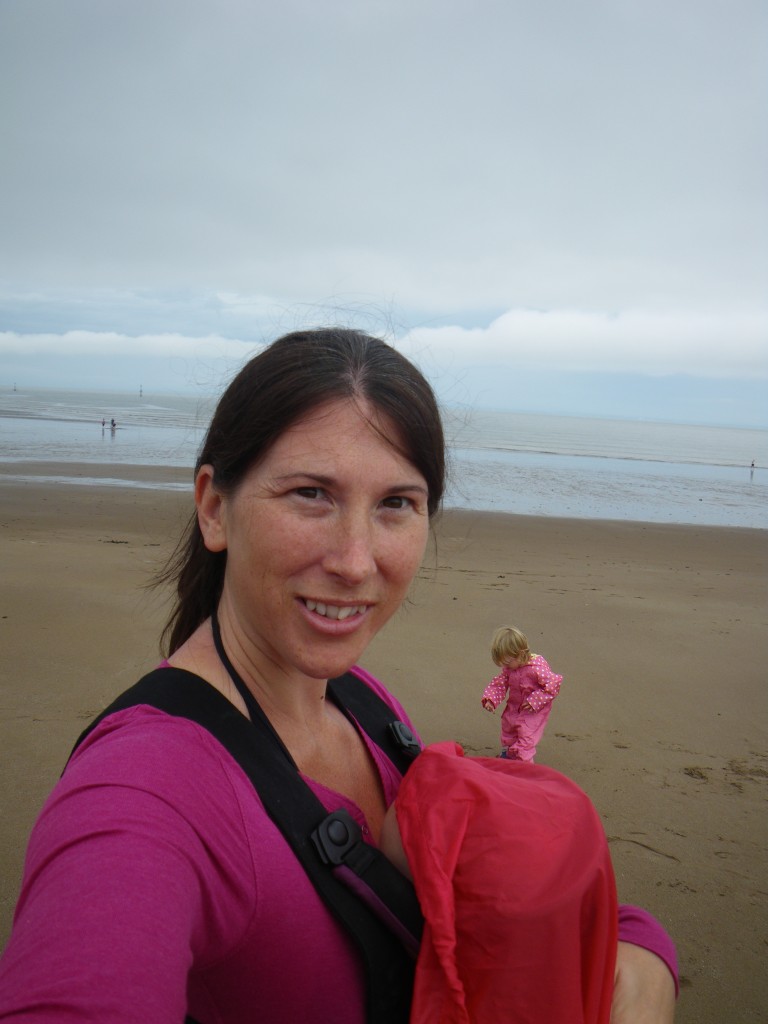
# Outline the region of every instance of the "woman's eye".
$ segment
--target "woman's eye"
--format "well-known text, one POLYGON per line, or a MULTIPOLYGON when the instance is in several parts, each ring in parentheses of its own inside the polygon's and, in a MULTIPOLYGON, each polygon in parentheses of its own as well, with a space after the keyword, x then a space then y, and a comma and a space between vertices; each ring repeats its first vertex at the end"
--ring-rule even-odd
POLYGON ((393 495, 384 499, 382 503, 384 507, 392 509, 404 509, 414 504, 410 498, 400 495, 393 495))
POLYGON ((302 487, 296 488, 295 493, 304 498, 315 500, 321 496, 322 492, 321 488, 308 486, 306 487, 302 487))

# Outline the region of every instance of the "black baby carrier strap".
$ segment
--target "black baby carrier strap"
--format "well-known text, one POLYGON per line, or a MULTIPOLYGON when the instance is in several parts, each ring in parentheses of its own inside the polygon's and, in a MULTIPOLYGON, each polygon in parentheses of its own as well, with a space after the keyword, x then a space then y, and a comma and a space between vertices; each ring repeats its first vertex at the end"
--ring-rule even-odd
MULTIPOLYGON (((285 838, 328 909, 350 935, 360 953, 367 981, 366 1020, 372 1024, 408 1024, 415 962, 423 922, 412 884, 375 848, 363 842, 359 827, 343 808, 330 814, 302 779, 293 760, 248 690, 249 722, 225 696, 201 678, 183 670, 166 667, 152 671, 114 701, 79 737, 75 749, 103 718, 118 711, 144 703, 172 715, 186 718, 206 728, 230 753, 248 775, 268 814, 285 838)), ((390 707, 362 681, 350 674, 328 682, 328 694, 346 715, 352 715, 373 741, 379 745, 403 773, 420 748, 407 727, 398 721, 390 707)))

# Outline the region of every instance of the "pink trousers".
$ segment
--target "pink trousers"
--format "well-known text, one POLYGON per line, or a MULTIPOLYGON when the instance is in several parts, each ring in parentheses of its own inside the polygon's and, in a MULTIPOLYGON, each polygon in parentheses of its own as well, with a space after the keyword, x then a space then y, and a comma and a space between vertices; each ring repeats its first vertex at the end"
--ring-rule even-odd
POLYGON ((508 758, 529 762, 533 762, 537 746, 544 732, 552 705, 548 705, 544 710, 534 714, 521 712, 516 715, 504 720, 502 731, 502 745, 506 749, 508 758))

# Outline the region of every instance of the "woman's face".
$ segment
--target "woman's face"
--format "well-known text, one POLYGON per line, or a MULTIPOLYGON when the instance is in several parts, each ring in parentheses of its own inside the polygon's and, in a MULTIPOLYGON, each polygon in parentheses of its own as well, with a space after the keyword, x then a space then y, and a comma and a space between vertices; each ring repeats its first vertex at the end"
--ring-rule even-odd
POLYGON ((427 484, 421 473, 385 439, 399 440, 395 426, 365 403, 361 413, 352 402, 337 400, 316 410, 282 434, 262 460, 248 472, 233 495, 223 498, 214 489, 210 467, 201 468, 196 486, 199 520, 208 549, 228 551, 220 616, 233 631, 254 668, 325 679, 340 675, 355 663, 375 635, 399 607, 423 557, 428 533, 427 484), (370 417, 382 433, 374 430, 364 416, 370 417))

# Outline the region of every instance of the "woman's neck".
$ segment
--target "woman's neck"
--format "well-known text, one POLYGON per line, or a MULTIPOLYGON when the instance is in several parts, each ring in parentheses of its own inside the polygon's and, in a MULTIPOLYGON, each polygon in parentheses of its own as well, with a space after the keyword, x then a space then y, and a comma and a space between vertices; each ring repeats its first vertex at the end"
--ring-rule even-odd
MULTIPOLYGON (((231 640, 223 621, 221 631, 226 654, 236 671, 240 675, 300 771, 333 791, 345 794, 361 808, 374 836, 377 836, 385 808, 380 779, 366 747, 357 730, 333 701, 326 700, 327 682, 300 675, 290 679, 286 674, 270 673, 255 667, 238 644, 231 640)), ((194 672, 219 690, 245 717, 250 717, 246 704, 217 653, 210 621, 206 621, 168 660, 172 666, 194 672)))
MULTIPOLYGON (((224 653, 237 674, 270 719, 273 714, 298 721, 315 718, 325 703, 327 680, 310 678, 298 672, 291 676, 249 645, 240 641, 237 633, 223 615, 219 624, 224 653)), ((210 618, 201 625, 183 645, 167 659, 173 667, 183 668, 200 676, 215 687, 244 712, 244 703, 216 649, 210 618)))

